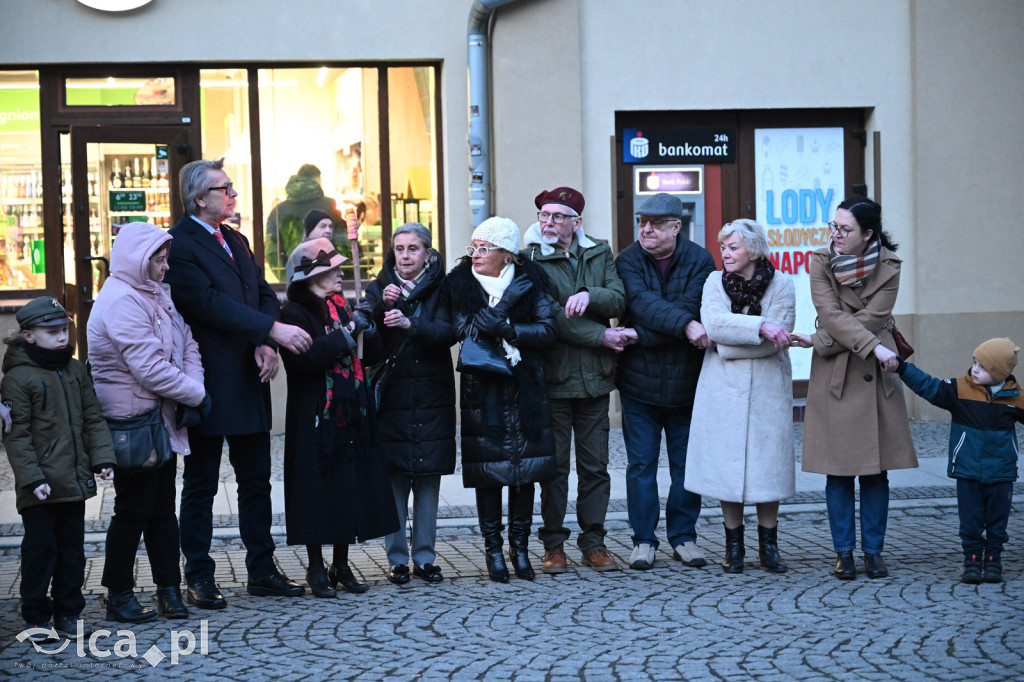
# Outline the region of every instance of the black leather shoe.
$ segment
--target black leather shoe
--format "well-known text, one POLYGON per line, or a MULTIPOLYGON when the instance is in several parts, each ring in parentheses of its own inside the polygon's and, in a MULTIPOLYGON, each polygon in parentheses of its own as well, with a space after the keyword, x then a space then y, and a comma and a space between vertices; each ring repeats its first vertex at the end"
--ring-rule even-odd
POLYGON ((337 593, 330 580, 326 569, 322 565, 318 568, 313 568, 307 569, 306 578, 308 584, 313 595, 319 598, 329 598, 336 597, 337 593))
POLYGON ((63 615, 65 616, 54 616, 54 629, 61 635, 63 635, 70 639, 74 639, 78 637, 78 633, 79 623, 82 627, 82 639, 90 637, 93 633, 92 628, 85 623, 80 617, 63 615))
POLYGON ((418 578, 422 579, 429 583, 440 583, 444 579, 440 568, 433 564, 427 563, 421 567, 417 566, 413 568, 413 575, 418 578))
POLYGON ((306 592, 303 587, 278 572, 257 579, 249 578, 247 585, 247 592, 254 596, 275 596, 294 597, 301 596, 306 592))
POLYGON ((332 584, 341 586, 345 591, 356 594, 361 594, 369 591, 369 586, 358 582, 350 568, 346 563, 340 566, 336 565, 332 565, 329 572, 329 577, 332 584))
POLYGON ((182 600, 182 594, 179 586, 160 587, 157 588, 156 599, 159 613, 169 619, 184 619, 189 617, 189 613, 182 600))
POLYGON ((989 555, 986 559, 984 566, 984 572, 983 579, 985 583, 1001 583, 1003 580, 1002 573, 1001 560, 989 555))
POLYGON ((965 557, 963 573, 959 582, 966 584, 980 584, 982 581, 982 563, 981 558, 976 555, 970 555, 965 557))
POLYGON ((186 600, 201 609, 208 609, 213 610, 226 608, 227 603, 216 584, 212 581, 206 581, 187 585, 186 600))
POLYGON ((856 566, 854 560, 852 551, 837 552, 837 561, 834 572, 835 577, 841 580, 854 580, 856 577, 856 566))
POLYGON ((106 618, 113 621, 137 624, 151 622, 157 618, 157 613, 152 609, 141 605, 137 600, 132 589, 116 592, 109 591, 106 600, 106 618))
POLYGON ((410 573, 407 565, 401 564, 393 567, 387 575, 387 579, 392 583, 398 585, 404 585, 410 582, 410 573))
POLYGON ((886 565, 880 554, 874 553, 865 553, 864 557, 867 576, 872 579, 888 577, 888 570, 886 565))

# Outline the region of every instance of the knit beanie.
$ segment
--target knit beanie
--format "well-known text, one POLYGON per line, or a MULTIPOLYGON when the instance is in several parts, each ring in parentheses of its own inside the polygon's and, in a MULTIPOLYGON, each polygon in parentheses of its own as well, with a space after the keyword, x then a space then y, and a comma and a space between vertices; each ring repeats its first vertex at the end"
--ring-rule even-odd
POLYGON ((305 235, 308 236, 314 227, 322 220, 326 219, 331 220, 333 225, 333 219, 330 214, 322 210, 316 209, 312 209, 304 216, 304 223, 305 235))
POLYGON ((510 219, 501 217, 492 217, 483 221, 472 233, 472 240, 486 241, 514 254, 518 253, 520 242, 520 231, 515 222, 510 219))
POLYGON ((993 338, 983 343, 975 349, 973 356, 992 377, 996 382, 1002 382, 1011 374, 1017 363, 1017 354, 1020 349, 1008 338, 993 338))

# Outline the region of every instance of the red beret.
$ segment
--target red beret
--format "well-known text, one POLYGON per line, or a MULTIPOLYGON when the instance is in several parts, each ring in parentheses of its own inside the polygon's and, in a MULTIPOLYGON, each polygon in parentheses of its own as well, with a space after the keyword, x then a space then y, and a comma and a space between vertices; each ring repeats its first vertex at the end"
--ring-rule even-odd
POLYGON ((563 205, 575 211, 578 215, 582 215, 585 203, 583 195, 575 189, 568 187, 558 187, 549 191, 542 191, 535 199, 535 205, 539 210, 546 204, 558 204, 563 205))

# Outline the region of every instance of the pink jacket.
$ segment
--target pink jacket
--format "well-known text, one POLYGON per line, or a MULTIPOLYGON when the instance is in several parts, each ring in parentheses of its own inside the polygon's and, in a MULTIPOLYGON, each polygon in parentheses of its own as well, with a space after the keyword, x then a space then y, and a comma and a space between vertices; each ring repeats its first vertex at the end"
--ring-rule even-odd
POLYGON ((110 265, 111 273, 98 295, 88 321, 87 335, 91 368, 95 389, 105 416, 111 418, 127 418, 153 410, 163 397, 162 413, 175 453, 190 454, 187 431, 175 429, 175 408, 179 402, 192 407, 200 405, 205 395, 204 376, 199 350, 190 329, 172 303, 169 286, 149 278, 149 258, 173 238, 159 227, 144 223, 133 223, 122 228, 113 245, 110 265))

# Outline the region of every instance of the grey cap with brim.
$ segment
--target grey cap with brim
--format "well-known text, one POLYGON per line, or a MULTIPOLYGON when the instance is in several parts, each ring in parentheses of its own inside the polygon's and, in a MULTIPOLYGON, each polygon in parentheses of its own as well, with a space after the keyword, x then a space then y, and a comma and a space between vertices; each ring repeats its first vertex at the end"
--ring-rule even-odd
POLYGON ((674 217, 682 220, 684 216, 683 211, 683 205, 680 199, 667 193, 659 193, 647 197, 635 211, 635 214, 658 217, 674 217))

